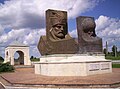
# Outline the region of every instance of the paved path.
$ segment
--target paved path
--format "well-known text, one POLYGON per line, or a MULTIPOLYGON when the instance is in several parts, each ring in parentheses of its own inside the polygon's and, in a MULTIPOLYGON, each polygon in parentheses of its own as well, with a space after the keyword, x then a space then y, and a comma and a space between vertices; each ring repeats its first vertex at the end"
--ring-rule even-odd
POLYGON ((79 77, 73 77, 75 76, 72 77, 68 76, 70 77, 60 76, 62 77, 55 76, 57 77, 53 76, 54 77, 39 75, 34 74, 34 68, 19 68, 13 73, 5 73, 1 74, 2 78, 3 78, 9 82, 10 83, 14 85, 40 85, 44 86, 48 85, 53 86, 51 85, 59 86, 63 86, 67 87, 76 86, 80 87, 80 86, 84 87, 82 86, 91 87, 89 86, 93 87, 94 85, 94 87, 98 86, 107 87, 116 87, 118 83, 119 85, 120 83, 120 68, 114 68, 112 73, 101 74, 88 76, 87 77, 83 77, 77 76, 79 77), (111 85, 113 84, 117 84, 115 86, 111 85))
POLYGON ((0 85, 0 89, 5 89, 2 85, 1 83, 0 85))

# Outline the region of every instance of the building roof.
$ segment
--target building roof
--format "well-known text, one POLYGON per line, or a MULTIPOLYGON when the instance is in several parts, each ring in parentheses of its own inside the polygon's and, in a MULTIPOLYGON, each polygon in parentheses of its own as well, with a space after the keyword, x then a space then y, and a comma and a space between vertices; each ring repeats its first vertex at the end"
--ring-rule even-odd
POLYGON ((26 45, 22 43, 21 43, 18 41, 14 41, 7 46, 9 47, 28 47, 28 45, 26 45))

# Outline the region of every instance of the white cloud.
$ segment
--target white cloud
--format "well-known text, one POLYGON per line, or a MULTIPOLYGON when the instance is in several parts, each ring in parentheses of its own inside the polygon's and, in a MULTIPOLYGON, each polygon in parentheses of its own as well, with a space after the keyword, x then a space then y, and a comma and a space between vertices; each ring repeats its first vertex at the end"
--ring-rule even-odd
POLYGON ((16 30, 12 29, 14 30, 9 31, 11 32, 5 33, 4 31, 4 35, 3 33, 1 37, 0 35, 0 43, 6 43, 12 41, 10 40, 14 40, 20 37, 23 37, 25 34, 25 30, 24 29, 16 30))
POLYGON ((4 57, 4 52, 5 48, 0 45, 0 56, 4 57))
POLYGON ((1 26, 3 25, 0 25, 0 36, 1 36, 4 30, 5 29, 1 26))
POLYGON ((30 49, 30 55, 33 56, 40 58, 39 57, 41 56, 38 50, 37 46, 31 46, 30 49))
POLYGON ((69 18, 74 18, 80 14, 92 8, 97 4, 99 0, 51 0, 47 1, 41 0, 9 0, 11 1, 6 1, 5 4, 1 5, 0 6, 0 22, 1 24, 14 29, 29 28, 31 28, 36 29, 45 27, 45 11, 48 9, 55 9, 68 11, 69 18))
POLYGON ((33 30, 29 29, 24 29, 14 30, 15 29, 12 30, 7 33, 4 32, 4 34, 0 36, 0 43, 6 43, 10 44, 8 43, 12 41, 13 40, 17 40, 15 39, 19 40, 19 41, 24 43, 28 45, 33 44, 35 44, 39 38, 40 36, 45 34, 45 29, 31 29, 33 30), (25 43, 26 42, 28 43, 25 43))
MULTIPOLYGON (((29 50, 31 50, 30 53, 31 54, 33 54, 38 57, 38 53, 39 53, 36 47, 37 47, 38 42, 41 35, 45 35, 45 29, 31 29, 33 30, 29 29, 23 29, 15 30, 16 29, 12 30, 7 33, 3 32, 5 33, 1 36, 0 37, 0 44, 1 42, 3 46, 4 44, 4 47, 8 46, 11 42, 16 40, 17 38, 18 41, 27 45, 31 47, 29 48, 33 48, 29 50), (34 54, 37 53, 36 55, 34 54), (36 53, 35 51, 36 49, 36 53)), ((1 49, 0 51, 2 50, 0 46, 0 50, 1 49)))
POLYGON ((96 30, 98 34, 98 37, 99 35, 102 39, 103 37, 104 47, 105 45, 105 41, 108 41, 110 47, 114 45, 114 44, 118 46, 118 47, 120 51, 120 43, 119 45, 120 39, 120 20, 115 18, 111 18, 106 16, 101 15, 101 17, 100 15, 98 19, 96 19, 95 23, 96 21, 96 30))
POLYGON ((29 34, 24 36, 24 38, 23 43, 27 45, 37 45, 40 37, 41 35, 45 35, 45 29, 34 29, 36 30, 31 30, 29 34))
POLYGON ((73 29, 70 33, 69 31, 70 36, 72 36, 74 38, 78 38, 77 35, 77 29, 74 30, 73 29))

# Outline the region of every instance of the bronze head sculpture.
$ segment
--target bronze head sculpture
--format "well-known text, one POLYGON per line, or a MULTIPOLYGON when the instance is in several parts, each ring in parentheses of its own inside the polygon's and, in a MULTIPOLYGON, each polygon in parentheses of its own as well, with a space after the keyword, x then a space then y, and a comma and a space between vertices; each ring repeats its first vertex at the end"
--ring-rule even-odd
POLYGON ((65 11, 49 10, 47 10, 46 13, 46 31, 47 29, 46 34, 47 39, 53 41, 57 41, 62 40, 71 39, 71 38, 68 33, 68 29, 67 18, 67 12, 65 11))
POLYGON ((49 29, 50 35, 50 39, 52 40, 56 40, 65 39, 65 37, 67 33, 67 25, 66 21, 67 23, 66 17, 65 17, 63 12, 55 13, 57 12, 52 12, 53 16, 51 19, 51 24, 52 26, 50 30, 49 29))
POLYGON ((78 37, 78 41, 77 41, 68 34, 67 16, 67 12, 65 11, 61 11, 48 9, 46 12, 46 36, 41 36, 38 44, 38 48, 42 56, 43 55, 60 54, 74 54, 79 53, 77 54, 96 53, 102 53, 102 39, 97 36, 95 32, 95 29, 96 25, 93 17, 81 16, 77 17, 77 25, 78 37))
POLYGON ((79 53, 102 53, 102 39, 97 36, 95 32, 95 29, 96 25, 93 17, 81 16, 80 15, 77 19, 77 24, 78 38, 79 49, 79 53))
POLYGON ((46 36, 41 36, 38 46, 39 52, 40 50, 41 55, 56 54, 72 54, 77 53, 78 49, 78 47, 77 43, 68 33, 67 17, 67 12, 65 11, 52 10, 48 9, 46 12, 46 36))

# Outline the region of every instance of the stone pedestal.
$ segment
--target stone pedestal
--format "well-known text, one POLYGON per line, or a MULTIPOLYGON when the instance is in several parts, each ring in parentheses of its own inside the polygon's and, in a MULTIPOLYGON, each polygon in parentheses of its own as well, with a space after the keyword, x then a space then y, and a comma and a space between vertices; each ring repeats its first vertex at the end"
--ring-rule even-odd
POLYGON ((40 62, 39 63, 35 63, 35 74, 39 74, 49 76, 84 76, 93 75, 97 74, 110 73, 112 72, 111 61, 106 60, 104 56, 105 55, 98 54, 94 55, 82 54, 76 55, 78 54, 61 54, 57 55, 54 55, 44 56, 40 58, 40 62))

